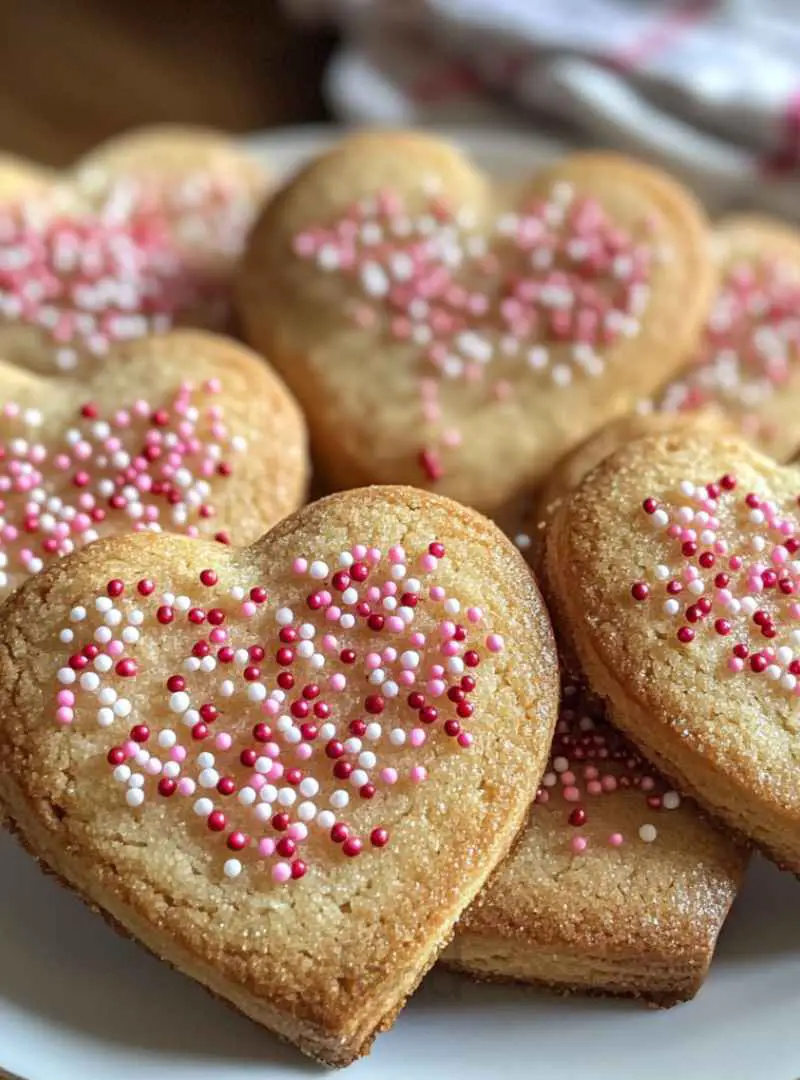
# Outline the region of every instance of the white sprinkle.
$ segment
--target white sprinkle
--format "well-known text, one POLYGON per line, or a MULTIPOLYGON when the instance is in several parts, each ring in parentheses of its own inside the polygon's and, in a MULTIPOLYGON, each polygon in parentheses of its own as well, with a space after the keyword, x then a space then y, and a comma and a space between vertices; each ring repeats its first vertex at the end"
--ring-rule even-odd
POLYGON ((646 843, 652 843, 657 837, 657 828, 651 824, 643 824, 639 830, 639 836, 642 841, 646 843))
POLYGON ((145 800, 144 792, 138 788, 130 788, 126 793, 126 801, 129 806, 134 808, 141 806, 145 800))
POLYGON ((213 803, 208 797, 202 797, 193 804, 193 809, 195 814, 202 817, 207 817, 213 810, 213 803))
POLYGON ((241 873, 243 868, 240 860, 232 858, 225 861, 223 869, 226 876, 232 879, 237 878, 241 873))

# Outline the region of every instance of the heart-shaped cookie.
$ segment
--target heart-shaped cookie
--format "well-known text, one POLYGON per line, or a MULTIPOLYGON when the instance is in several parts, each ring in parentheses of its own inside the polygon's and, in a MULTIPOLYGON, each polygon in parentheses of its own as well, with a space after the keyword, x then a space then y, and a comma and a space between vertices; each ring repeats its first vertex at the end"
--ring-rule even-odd
POLYGON ((721 221, 714 230, 712 249, 721 277, 697 354, 686 371, 663 386, 650 405, 658 412, 673 413, 711 405, 722 409, 750 439, 781 461, 788 459, 800 446, 800 234, 778 221, 750 216, 737 216, 721 221))
POLYGON ((261 167, 220 135, 203 129, 156 127, 122 137, 100 147, 67 172, 52 175, 12 158, 0 159, 0 356, 9 361, 46 374, 91 371, 112 345, 183 324, 223 329, 229 320, 229 279, 253 216, 265 190, 266 178, 261 167))
POLYGON ((406 488, 374 488, 330 497, 299 511, 250 548, 239 550, 178 537, 126 536, 99 542, 29 580, 0 613, 0 798, 26 845, 54 871, 145 945, 254 1018, 328 1064, 343 1065, 366 1052, 376 1031, 388 1027, 521 827, 546 761, 557 712, 558 671, 548 618, 535 584, 519 554, 492 523, 447 499, 406 488))
POLYGON ((393 481, 423 484, 491 512, 540 480, 567 449, 647 395, 687 360, 710 300, 712 268, 702 213, 684 189, 664 175, 621 157, 593 153, 567 158, 511 193, 492 184, 453 148, 436 139, 408 132, 352 136, 304 171, 270 202, 252 233, 239 278, 238 307, 247 339, 273 359, 303 403, 321 469, 336 486, 393 481))
POLYGON ((300 410, 282 382, 256 354, 229 339, 199 331, 176 331, 117 348, 101 369, 88 379, 59 380, 40 377, 10 365, 0 365, 0 601, 28 575, 39 572, 46 564, 102 536, 133 530, 167 531, 237 543, 248 543, 303 502, 308 478, 305 425, 300 410))
POLYGON ((461 919, 455 938, 442 957, 447 964, 481 978, 513 979, 551 986, 561 991, 633 995, 663 1006, 694 997, 706 976, 721 926, 743 877, 747 853, 700 813, 690 800, 682 799, 606 720, 601 703, 580 684, 567 679, 550 760, 523 836, 475 903, 461 919))
POLYGON ((686 433, 629 443, 601 464, 558 509, 546 538, 545 564, 549 591, 560 614, 559 625, 589 676, 592 686, 610 701, 613 720, 683 789, 779 861, 800 866, 800 559, 800 516, 798 510, 800 471, 779 466, 740 438, 692 436, 686 433))

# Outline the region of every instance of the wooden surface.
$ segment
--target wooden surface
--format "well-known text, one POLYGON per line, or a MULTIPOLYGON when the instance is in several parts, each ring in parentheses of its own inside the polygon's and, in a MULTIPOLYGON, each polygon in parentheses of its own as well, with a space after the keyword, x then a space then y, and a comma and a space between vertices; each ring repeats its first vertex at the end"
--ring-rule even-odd
POLYGON ((0 148, 53 165, 64 165, 107 136, 137 124, 159 121, 205 123, 235 132, 327 118, 320 96, 320 78, 332 42, 323 35, 300 30, 281 15, 276 0, 0 0, 0 148))

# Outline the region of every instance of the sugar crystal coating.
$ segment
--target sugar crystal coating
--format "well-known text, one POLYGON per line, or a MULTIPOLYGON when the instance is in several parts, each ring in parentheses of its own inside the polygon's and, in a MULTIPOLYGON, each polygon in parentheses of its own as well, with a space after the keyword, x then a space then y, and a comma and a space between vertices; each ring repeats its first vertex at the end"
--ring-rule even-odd
POLYGON ((630 583, 631 603, 647 605, 650 615, 681 647, 690 648, 699 637, 719 655, 720 677, 756 676, 775 692, 800 698, 800 529, 796 505, 789 510, 753 491, 742 493, 732 471, 709 483, 681 482, 665 498, 645 497, 640 512, 641 527, 654 530, 657 559, 642 578, 630 583))
POLYGON ((441 385, 461 382, 482 390, 486 400, 502 400, 514 392, 510 378, 521 369, 536 373, 557 387, 567 387, 576 379, 602 375, 607 349, 640 333, 640 319, 648 306, 652 266, 667 255, 651 242, 656 223, 649 218, 636 224, 637 237, 616 225, 600 204, 562 181, 541 197, 529 197, 517 211, 500 214, 486 229, 467 210, 454 208, 440 193, 428 193, 422 211, 411 213, 404 198, 389 189, 354 204, 333 224, 310 227, 294 236, 294 253, 324 274, 339 275, 356 287, 347 312, 354 324, 368 330, 379 327, 391 341, 418 348, 421 360, 417 373, 419 414, 427 435, 417 454, 421 474, 433 482, 445 475, 447 458, 457 452, 464 434, 445 420, 441 385))
POLYGON ((697 354, 689 368, 660 391, 651 406, 660 412, 679 412, 717 404, 740 416, 742 429, 747 436, 769 438, 773 433, 759 411, 785 386, 800 359, 800 272, 795 264, 782 258, 763 256, 752 260, 742 259, 727 268, 714 301, 697 354))
MULTIPOLYGON (((602 703, 576 680, 568 678, 564 682, 560 713, 549 761, 536 796, 536 804, 551 808, 560 807, 563 817, 564 841, 573 855, 581 855, 590 849, 590 840, 583 830, 593 819, 600 801, 605 802, 626 792, 639 793, 644 819, 636 836, 625 835, 613 827, 603 841, 612 848, 640 841, 651 844, 658 836, 657 818, 660 812, 678 809, 681 799, 628 741, 625 737, 607 722, 602 703)), ((535 828, 535 813, 531 825, 535 828)))
MULTIPOLYGON (((170 401, 156 405, 142 398, 103 413, 93 401, 84 404, 60 433, 45 431, 44 413, 9 402, 0 408, 0 420, 8 433, 0 443, 0 591, 16 586, 28 575, 37 573, 48 563, 114 531, 165 530, 199 536, 199 525, 215 516, 211 481, 221 482, 233 472, 236 457, 246 451, 246 442, 226 425, 223 408, 214 401, 220 390, 219 380, 207 380, 199 388, 185 382, 170 401)), ((220 531, 218 538, 227 541, 227 534, 220 531)))
POLYGON ((435 739, 454 752, 467 752, 474 743, 470 725, 482 662, 507 648, 501 636, 486 629, 481 611, 471 606, 460 620, 461 602, 435 580, 445 545, 434 541, 413 556, 396 544, 384 552, 360 542, 330 559, 296 556, 290 566, 300 590, 291 607, 270 596, 265 586, 223 586, 215 568, 204 569, 190 595, 162 591, 153 579, 109 580, 104 592, 75 607, 58 637, 66 648, 55 677, 53 721, 65 726, 96 724, 109 730, 108 769, 132 813, 153 800, 176 800, 226 857, 219 867, 231 879, 249 869, 268 873, 277 884, 299 880, 319 858, 353 858, 391 844, 391 832, 380 822, 360 836, 349 817, 354 806, 427 781, 426 744, 435 739), (147 677, 146 654, 155 636, 161 656, 188 626, 192 645, 176 648, 173 670, 140 716, 128 689, 147 677), (322 853, 311 841, 315 835, 327 841, 322 853))

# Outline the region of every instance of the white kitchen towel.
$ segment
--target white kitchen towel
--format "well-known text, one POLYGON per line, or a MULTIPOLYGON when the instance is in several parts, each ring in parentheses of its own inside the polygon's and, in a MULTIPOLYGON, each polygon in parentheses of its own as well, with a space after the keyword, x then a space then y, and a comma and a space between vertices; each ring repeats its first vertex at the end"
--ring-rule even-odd
POLYGON ((577 142, 614 147, 660 162, 712 196, 715 207, 756 207, 800 220, 800 0, 284 0, 298 17, 337 22, 344 30, 343 43, 326 77, 327 94, 333 110, 342 120, 377 123, 424 124, 455 122, 552 130, 555 123, 577 142))

